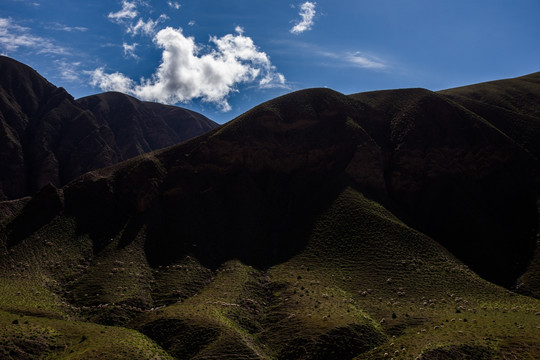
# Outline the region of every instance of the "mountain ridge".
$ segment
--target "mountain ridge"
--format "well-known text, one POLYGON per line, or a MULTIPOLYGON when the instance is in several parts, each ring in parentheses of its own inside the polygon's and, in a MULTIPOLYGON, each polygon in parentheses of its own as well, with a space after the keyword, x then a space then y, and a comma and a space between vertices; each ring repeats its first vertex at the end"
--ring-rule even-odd
POLYGON ((146 105, 129 96, 109 93, 76 100, 62 88, 57 88, 28 66, 6 57, 0 57, 0 66, 3 76, 0 82, 0 115, 2 144, 0 150, 3 161, 0 170, 0 198, 9 199, 32 195, 49 182, 59 187, 85 172, 107 166, 140 154, 175 144, 201 134, 218 125, 200 114, 179 108, 171 108, 164 105, 146 105), (137 105, 128 114, 116 113, 113 119, 88 106, 99 99, 100 104, 105 105, 113 100, 137 105))

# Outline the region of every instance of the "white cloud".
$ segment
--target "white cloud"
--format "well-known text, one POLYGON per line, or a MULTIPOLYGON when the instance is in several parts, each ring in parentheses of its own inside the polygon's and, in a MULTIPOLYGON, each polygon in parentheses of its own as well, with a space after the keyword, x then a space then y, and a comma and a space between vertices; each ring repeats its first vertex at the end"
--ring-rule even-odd
POLYGON ((178 2, 174 1, 168 1, 167 3, 169 7, 170 7, 177 10, 180 9, 181 5, 178 2))
POLYGON ((0 48, 4 53, 16 51, 21 47, 25 47, 33 49, 39 54, 43 54, 47 53, 54 54, 65 54, 66 50, 60 46, 56 45, 49 39, 38 36, 32 34, 29 28, 20 26, 14 23, 11 18, 0 18, 0 48))
POLYGON ((135 54, 135 50, 138 45, 137 43, 129 44, 128 44, 124 42, 122 46, 123 46, 124 57, 129 58, 138 59, 139 57, 135 54))
POLYGON ((294 34, 299 34, 312 29, 314 22, 313 20, 316 14, 315 8, 316 3, 314 2, 307 1, 301 5, 299 15, 301 16, 302 20, 297 23, 294 27, 290 29, 290 32, 294 34))
POLYGON ((121 73, 117 72, 110 74, 105 73, 103 68, 99 68, 89 72, 85 72, 91 77, 91 86, 98 86, 104 91, 117 91, 130 94, 135 85, 133 81, 121 73))
POLYGON ((300 52, 309 57, 319 59, 318 65, 336 67, 354 67, 375 70, 380 70, 387 69, 392 67, 392 63, 370 52, 352 51, 340 50, 332 51, 314 44, 295 40, 286 40, 281 42, 281 44, 291 51, 295 50, 300 52))
POLYGON ((136 3, 125 0, 123 0, 122 3, 122 9, 117 12, 112 12, 108 14, 108 18, 115 22, 121 22, 127 19, 133 19, 138 15, 136 3))
MULTIPOLYGON (((133 36, 139 35, 154 36, 158 25, 169 18, 167 15, 163 14, 159 16, 156 20, 149 18, 145 21, 142 17, 137 20, 137 22, 132 22, 139 14, 137 8, 137 4, 148 6, 150 6, 147 2, 140 0, 132 0, 134 1, 122 0, 122 9, 114 13, 112 12, 108 14, 108 17, 111 21, 124 26, 127 33, 133 36)), ((174 6, 176 3, 168 2, 174 6)))
POLYGON ((378 58, 365 55, 359 52, 354 53, 346 55, 345 60, 351 64, 358 67, 370 69, 379 69, 386 68, 387 66, 384 61, 378 58))
POLYGON ((56 65, 58 70, 60 74, 60 78, 66 81, 73 82, 81 82, 80 76, 80 72, 78 69, 81 64, 80 62, 69 63, 63 60, 55 60, 56 65))
POLYGON ((85 27, 72 27, 58 23, 53 23, 52 25, 47 27, 47 29, 60 31, 73 32, 85 32, 89 29, 85 27))
POLYGON ((133 24, 128 25, 126 32, 134 36, 140 34, 150 36, 154 36, 156 32, 156 27, 162 22, 169 18, 163 14, 156 20, 149 19, 145 22, 141 17, 135 25, 133 24))
POLYGON ((186 37, 180 28, 165 27, 154 36, 154 43, 163 50, 161 63, 152 77, 136 83, 125 75, 117 72, 111 74, 105 73, 103 67, 89 73, 93 86, 98 86, 105 91, 115 90, 130 94, 144 100, 154 101, 172 104, 180 102, 187 102, 197 98, 217 105, 223 112, 231 109, 226 98, 233 92, 237 91, 236 86, 242 83, 257 83, 261 87, 285 86, 285 77, 277 72, 266 53, 259 51, 251 38, 243 35, 244 31, 240 26, 236 28, 236 34, 228 34, 219 38, 214 36, 210 37, 211 47, 203 47, 196 44, 193 37, 186 37), (203 49, 211 48, 204 53, 203 49))
POLYGON ((191 21, 190 20, 188 24, 189 26, 193 26, 197 23, 193 20, 192 20, 191 21))

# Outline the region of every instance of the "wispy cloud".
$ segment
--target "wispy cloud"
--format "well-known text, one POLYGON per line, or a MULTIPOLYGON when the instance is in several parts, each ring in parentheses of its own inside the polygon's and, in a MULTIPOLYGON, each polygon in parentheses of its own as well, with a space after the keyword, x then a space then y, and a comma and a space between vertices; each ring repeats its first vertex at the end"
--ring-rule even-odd
MULTIPOLYGON (((117 12, 112 12, 108 14, 108 18, 113 22, 124 26, 127 33, 133 36, 139 35, 154 36, 157 31, 157 26, 169 18, 167 15, 163 14, 159 16, 156 20, 149 18, 146 21, 140 16, 136 22, 133 21, 138 17, 139 13, 137 7, 137 3, 144 5, 149 6, 149 3, 139 0, 130 1, 124 0, 122 2, 122 9, 117 12)), ((176 3, 168 2, 174 6, 176 3)))
POLYGON ((311 62, 317 61, 319 65, 337 67, 353 67, 374 70, 383 70, 392 68, 393 64, 389 61, 369 51, 354 51, 338 49, 338 50, 325 48, 310 42, 305 42, 294 39, 288 39, 286 40, 274 41, 285 53, 289 53, 295 49, 311 59, 311 62))
POLYGON ((126 30, 127 33, 133 36, 140 34, 144 35, 151 36, 155 35, 157 31, 156 29, 159 24, 164 21, 168 19, 168 16, 162 14, 159 18, 155 20, 149 19, 145 22, 141 17, 136 24, 129 24, 126 30))
POLYGON ((47 53, 52 54, 66 54, 66 49, 53 43, 53 41, 49 39, 32 34, 31 29, 15 24, 11 18, 0 18, 0 48, 3 53, 18 51, 17 50, 21 47, 29 48, 35 51, 39 54, 43 54, 47 53))
POLYGON ((71 82, 81 82, 81 72, 79 68, 81 64, 80 62, 67 62, 64 60, 55 60, 56 67, 60 75, 60 78, 66 81, 71 82))
POLYGON ((314 53, 320 56, 333 59, 333 65, 348 66, 368 69, 377 70, 388 68, 389 66, 385 61, 378 57, 366 54, 358 51, 356 52, 334 52, 326 51, 318 49, 313 49, 314 53))
POLYGON ((27 0, 13 0, 11 1, 17 2, 21 2, 25 4, 26 5, 34 6, 35 7, 39 7, 40 5, 40 3, 35 2, 27 0))
POLYGON ((167 1, 168 6, 172 8, 177 10, 180 9, 181 6, 178 2, 174 1, 167 1))
POLYGON ((290 32, 294 34, 300 34, 311 29, 314 23, 314 18, 316 14, 316 9, 315 11, 316 3, 314 2, 307 1, 301 5, 299 14, 302 18, 301 21, 297 22, 296 25, 291 28, 290 32))
POLYGON ((162 60, 151 78, 143 79, 138 83, 120 72, 106 73, 104 68, 99 68, 89 73, 92 85, 100 87, 104 91, 119 91, 133 95, 141 99, 146 100, 172 104, 180 102, 187 102, 197 98, 207 102, 216 104, 222 111, 229 111, 231 108, 227 100, 228 96, 237 90, 236 85, 244 83, 255 83, 262 88, 281 86, 285 86, 285 79, 283 75, 277 72, 266 53, 259 50, 250 37, 244 35, 244 31, 241 27, 237 27, 234 34, 228 34, 218 38, 214 36, 210 37, 210 46, 197 45, 193 37, 186 37, 183 33, 181 28, 166 27, 158 32, 153 39, 156 46, 162 49, 162 60))
POLYGON ((191 21, 190 20, 188 24, 189 26, 193 26, 197 23, 193 20, 192 20, 191 21))
POLYGON ((124 42, 123 45, 123 47, 124 57, 129 58, 138 59, 139 57, 135 54, 135 50, 138 45, 137 43, 129 44, 128 44, 124 42))
POLYGON ((122 9, 116 12, 111 12, 108 14, 108 18, 115 22, 121 22, 126 20, 133 19, 138 15, 136 3, 125 0, 123 0, 122 3, 122 9))
POLYGON ((350 64, 357 67, 369 69, 381 69, 389 67, 383 60, 376 57, 366 55, 360 52, 353 53, 347 54, 343 58, 350 64))
POLYGON ((71 32, 84 32, 88 31, 88 28, 84 27, 79 27, 77 26, 73 27, 58 23, 54 23, 51 25, 46 27, 47 29, 52 30, 62 31, 71 32))

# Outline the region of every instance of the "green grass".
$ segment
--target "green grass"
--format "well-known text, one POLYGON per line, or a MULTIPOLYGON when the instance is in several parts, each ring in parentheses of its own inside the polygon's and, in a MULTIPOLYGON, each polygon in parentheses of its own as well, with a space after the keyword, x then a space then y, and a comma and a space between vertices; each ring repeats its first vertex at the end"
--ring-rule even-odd
POLYGON ((538 355, 540 316, 536 316, 540 303, 536 300, 516 295, 482 280, 430 239, 403 224, 383 208, 352 189, 347 189, 318 221, 306 250, 288 262, 270 269, 272 279, 295 285, 294 289, 308 289, 299 293, 310 300, 303 308, 312 309, 311 315, 316 319, 325 316, 338 326, 349 323, 359 323, 361 318, 368 319, 389 338, 385 343, 362 355, 359 359, 384 358, 385 353, 398 358, 408 359, 441 347, 469 345, 486 347, 501 355, 533 358, 538 355), (327 302, 327 295, 335 301, 327 302), (513 343, 526 345, 512 347, 513 343))
POLYGON ((4 355, 23 353, 37 358, 96 359, 105 357, 118 359, 169 358, 277 359, 300 358, 414 359, 421 355, 425 359, 440 357, 482 359, 512 358, 535 359, 540 353, 540 304, 538 300, 518 295, 484 281, 430 238, 407 226, 383 207, 352 188, 346 188, 316 219, 305 248, 289 260, 266 269, 256 269, 237 260, 230 260, 214 271, 205 267, 193 257, 187 256, 169 265, 152 268, 145 259, 146 228, 141 228, 130 243, 123 243, 124 228, 98 254, 92 254, 90 239, 77 234, 72 220, 60 218, 10 249, 3 252, 0 304, 4 355))
POLYGON ((41 317, 17 315, 5 312, 0 312, 0 358, 26 358, 73 359, 172 359, 169 355, 149 339, 136 331, 118 327, 109 327, 90 323, 61 320, 41 317))

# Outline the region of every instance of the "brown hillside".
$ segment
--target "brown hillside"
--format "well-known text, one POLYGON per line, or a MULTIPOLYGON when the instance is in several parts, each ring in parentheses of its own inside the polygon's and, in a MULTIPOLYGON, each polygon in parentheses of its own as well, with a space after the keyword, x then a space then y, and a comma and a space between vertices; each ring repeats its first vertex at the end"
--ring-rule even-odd
POLYGON ((34 194, 42 187, 49 183, 60 186, 89 171, 104 167, 143 153, 175 144, 214 128, 216 124, 203 116, 187 110, 159 105, 146 105, 126 95, 103 94, 76 101, 63 88, 57 88, 27 66, 7 57, 0 57, 0 133, 0 199, 12 199, 34 194), (105 110, 111 105, 115 108, 113 118, 97 110, 93 113, 90 104, 98 104, 105 110))

